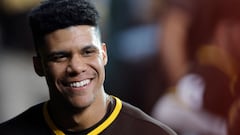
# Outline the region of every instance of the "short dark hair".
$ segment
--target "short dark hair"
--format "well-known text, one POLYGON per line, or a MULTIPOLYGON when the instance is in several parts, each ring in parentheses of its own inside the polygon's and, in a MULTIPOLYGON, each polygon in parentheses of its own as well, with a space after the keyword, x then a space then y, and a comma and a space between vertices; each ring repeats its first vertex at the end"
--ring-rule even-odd
POLYGON ((43 45, 40 44, 44 44, 44 37, 45 35, 54 31, 60 29, 66 28, 70 26, 84 25, 88 25, 93 26, 98 28, 99 13, 98 12, 92 3, 89 2, 89 0, 45 0, 38 6, 32 10, 29 14, 29 24, 31 28, 35 45, 36 52, 39 53, 39 47, 43 45))

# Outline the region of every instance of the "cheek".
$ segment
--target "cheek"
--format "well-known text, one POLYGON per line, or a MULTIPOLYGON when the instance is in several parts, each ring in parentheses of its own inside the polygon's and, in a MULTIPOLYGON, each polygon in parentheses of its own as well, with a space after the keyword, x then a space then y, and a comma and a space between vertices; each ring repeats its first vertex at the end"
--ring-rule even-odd
POLYGON ((103 59, 101 58, 103 57, 98 57, 97 59, 93 60, 91 64, 90 64, 95 71, 96 71, 98 75, 102 77, 104 80, 105 76, 105 64, 103 59))
POLYGON ((86 62, 91 65, 98 69, 103 67, 103 69, 106 63, 106 61, 103 55, 101 54, 97 54, 99 55, 96 55, 93 57, 87 59, 86 62))
POLYGON ((97 72, 99 73, 97 74, 102 74, 102 73, 104 69, 103 62, 101 61, 95 61, 95 62, 91 64, 92 68, 97 72))
POLYGON ((55 80, 60 77, 62 76, 65 71, 65 66, 61 64, 57 63, 58 64, 50 63, 52 64, 48 64, 46 70, 48 77, 50 77, 50 78, 55 80))

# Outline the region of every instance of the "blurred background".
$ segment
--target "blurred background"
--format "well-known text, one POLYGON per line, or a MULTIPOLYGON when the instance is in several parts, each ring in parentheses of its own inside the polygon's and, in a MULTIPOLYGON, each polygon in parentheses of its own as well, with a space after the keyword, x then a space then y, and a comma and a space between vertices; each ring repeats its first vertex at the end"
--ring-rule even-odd
MULTIPOLYGON (((239 135, 239 129, 235 126, 239 124, 240 107, 239 94, 240 83, 239 79, 240 29, 240 14, 238 7, 240 7, 238 0, 184 0, 92 0, 99 11, 101 17, 100 24, 102 35, 102 40, 107 44, 109 60, 106 70, 106 75, 105 88, 108 93, 119 97, 123 100, 128 102, 140 108, 150 115, 166 124, 182 135, 239 135)), ((27 21, 27 15, 30 9, 38 4, 41 0, 0 0, 0 58, 1 62, 0 67, 0 122, 5 121, 15 116, 35 104, 48 100, 48 89, 44 79, 37 76, 34 71, 32 63, 32 57, 34 54, 33 43, 30 30, 27 21)))

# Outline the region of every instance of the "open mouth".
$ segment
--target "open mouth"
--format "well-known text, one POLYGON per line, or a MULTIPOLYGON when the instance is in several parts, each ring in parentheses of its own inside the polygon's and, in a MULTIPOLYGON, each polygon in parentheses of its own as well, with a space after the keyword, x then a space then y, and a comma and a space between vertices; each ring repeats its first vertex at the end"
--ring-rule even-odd
POLYGON ((67 84, 68 87, 77 88, 83 87, 88 85, 89 84, 91 80, 89 79, 84 79, 86 80, 79 81, 71 82, 67 84))

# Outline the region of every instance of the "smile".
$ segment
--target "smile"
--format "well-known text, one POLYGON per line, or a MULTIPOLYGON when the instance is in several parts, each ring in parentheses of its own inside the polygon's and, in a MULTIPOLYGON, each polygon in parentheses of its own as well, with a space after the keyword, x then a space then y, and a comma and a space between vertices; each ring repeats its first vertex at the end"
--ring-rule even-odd
POLYGON ((78 82, 73 82, 68 85, 71 87, 76 88, 83 87, 89 84, 90 83, 90 79, 88 79, 78 82))

